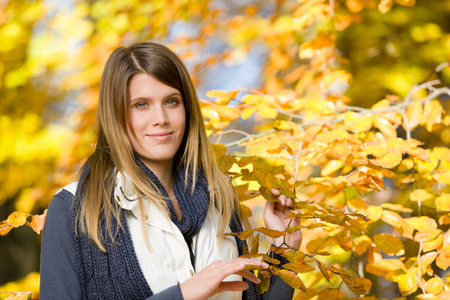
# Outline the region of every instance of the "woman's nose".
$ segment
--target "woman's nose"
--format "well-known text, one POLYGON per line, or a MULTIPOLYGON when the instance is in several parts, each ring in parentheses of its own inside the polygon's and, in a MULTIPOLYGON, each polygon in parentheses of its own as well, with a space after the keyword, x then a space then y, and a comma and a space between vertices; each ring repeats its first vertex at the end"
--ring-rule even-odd
POLYGON ((169 121, 166 110, 165 111, 164 107, 155 107, 155 109, 153 111, 152 122, 153 126, 158 126, 156 125, 162 126, 166 125, 169 121))

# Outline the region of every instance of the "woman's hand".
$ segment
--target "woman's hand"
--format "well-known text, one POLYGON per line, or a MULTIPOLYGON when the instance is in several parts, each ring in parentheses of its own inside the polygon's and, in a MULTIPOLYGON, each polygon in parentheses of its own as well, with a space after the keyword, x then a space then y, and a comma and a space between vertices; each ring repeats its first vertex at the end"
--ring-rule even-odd
POLYGON ((244 270, 245 266, 248 265, 260 267, 265 269, 269 267, 269 264, 254 259, 238 258, 226 262, 216 261, 186 281, 180 284, 180 287, 184 300, 202 300, 210 297, 216 294, 228 291, 243 291, 248 288, 248 284, 242 281, 233 281, 223 282, 224 279, 230 275, 234 274, 239 275, 255 283, 260 283, 260 281, 252 272, 244 270))
MULTIPOLYGON (((284 231, 288 226, 292 227, 300 225, 300 222, 298 218, 290 218, 286 219, 286 216, 290 213, 292 204, 292 200, 283 195, 281 195, 279 191, 275 189, 271 189, 273 194, 280 202, 266 201, 265 207, 263 216, 265 224, 268 229, 275 230, 284 231)), ((289 246, 298 249, 300 246, 302 239, 302 234, 300 230, 289 234, 286 234, 285 239, 285 243, 289 246)), ((278 238, 273 238, 273 245, 280 246, 283 242, 283 236, 278 238)))

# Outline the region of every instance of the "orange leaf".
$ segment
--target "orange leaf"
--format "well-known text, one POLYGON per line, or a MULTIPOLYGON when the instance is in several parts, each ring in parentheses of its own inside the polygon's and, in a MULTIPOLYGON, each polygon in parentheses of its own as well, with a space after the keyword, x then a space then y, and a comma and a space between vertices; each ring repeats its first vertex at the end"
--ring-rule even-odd
POLYGON ((286 232, 282 231, 275 230, 271 230, 264 227, 260 227, 255 230, 258 231, 269 237, 276 238, 287 235, 286 234, 286 232))
POLYGON ((444 252, 441 252, 436 259, 436 265, 443 270, 447 270, 450 266, 450 257, 446 256, 445 256, 444 252))
POLYGON ((365 251, 366 253, 367 249, 372 243, 371 239, 367 236, 366 235, 362 235, 360 236, 355 238, 352 243, 353 251, 359 255, 362 255, 365 251))
POLYGON ((34 215, 31 222, 31 226, 34 231, 39 234, 42 230, 44 226, 45 219, 45 215, 34 215))
POLYGON ((10 225, 9 224, 5 219, 4 221, 0 222, 0 235, 3 236, 7 235, 12 229, 14 227, 10 225))

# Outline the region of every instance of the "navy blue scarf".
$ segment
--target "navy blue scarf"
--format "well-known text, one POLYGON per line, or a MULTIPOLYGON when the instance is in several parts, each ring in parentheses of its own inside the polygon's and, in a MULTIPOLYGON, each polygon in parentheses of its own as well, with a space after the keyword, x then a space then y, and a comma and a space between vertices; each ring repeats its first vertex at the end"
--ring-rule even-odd
MULTIPOLYGON (((73 234, 77 256, 78 270, 83 299, 144 299, 153 295, 140 267, 132 242, 125 216, 124 211, 121 211, 120 220, 124 230, 117 230, 118 225, 116 220, 112 220, 112 232, 117 232, 113 241, 108 234, 104 234, 105 239, 103 244, 107 251, 103 254, 87 235, 73 234)), ((183 169, 179 168, 175 173, 174 191, 182 211, 182 220, 177 223, 177 217, 170 199, 167 202, 173 223, 180 229, 189 245, 191 239, 200 229, 207 215, 209 198, 209 191, 206 179, 202 171, 198 170, 194 192, 192 193, 192 185, 193 181, 191 177, 187 178, 186 190, 185 183, 186 175, 183 169)), ((158 188, 161 194, 169 199, 166 191, 154 173, 150 171, 140 159, 136 158, 137 164, 158 188)), ((252 300, 260 298, 256 285, 245 279, 250 288, 243 292, 243 299, 252 300)), ((82 173, 76 194, 76 200, 84 195, 84 184, 90 169, 86 168, 82 173)), ((243 227, 235 214, 230 223, 231 232, 241 232, 243 227)), ((236 237, 239 255, 242 255, 243 247, 243 241, 236 237)), ((105 229, 105 223, 102 217, 100 227, 105 229)), ((74 212, 75 216, 78 204, 76 202, 74 212)), ((111 195, 111 201, 114 201, 114 195, 111 195)), ((193 255, 191 250, 191 260, 193 255)))

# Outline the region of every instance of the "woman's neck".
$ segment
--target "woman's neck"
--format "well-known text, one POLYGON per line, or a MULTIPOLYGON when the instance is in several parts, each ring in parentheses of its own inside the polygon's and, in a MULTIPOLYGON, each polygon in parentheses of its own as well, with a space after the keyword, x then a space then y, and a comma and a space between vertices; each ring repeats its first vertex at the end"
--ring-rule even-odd
POLYGON ((164 164, 156 164, 148 165, 146 164, 149 169, 156 175, 158 179, 164 187, 170 197, 174 195, 174 178, 175 178, 173 170, 173 163, 166 163, 164 164))

